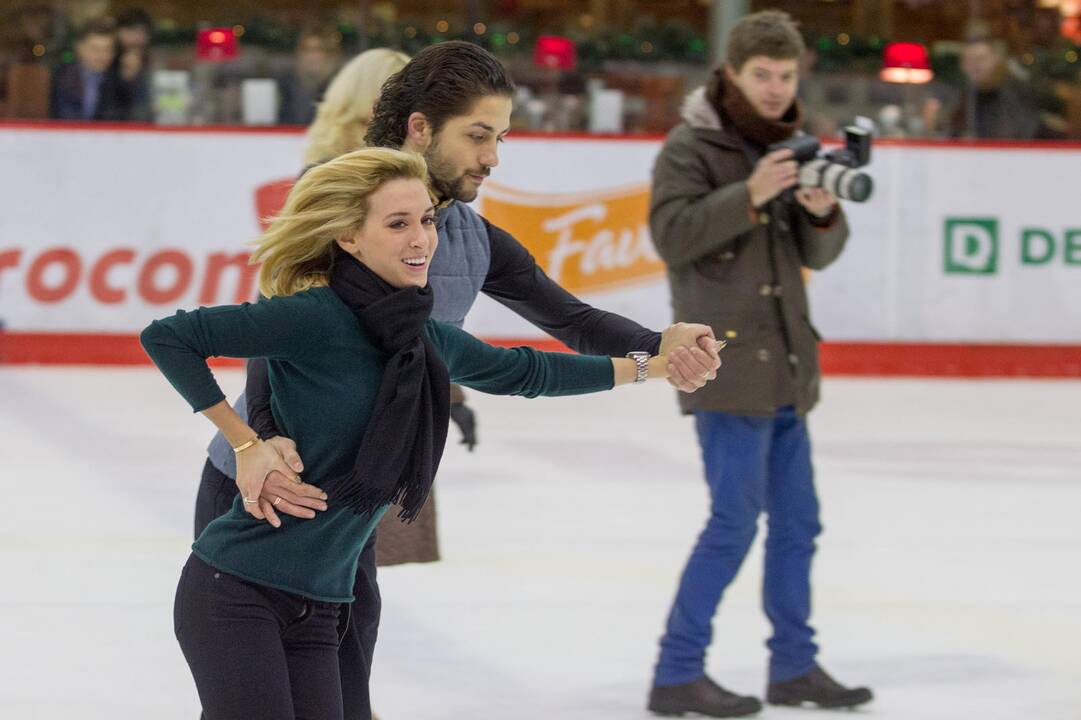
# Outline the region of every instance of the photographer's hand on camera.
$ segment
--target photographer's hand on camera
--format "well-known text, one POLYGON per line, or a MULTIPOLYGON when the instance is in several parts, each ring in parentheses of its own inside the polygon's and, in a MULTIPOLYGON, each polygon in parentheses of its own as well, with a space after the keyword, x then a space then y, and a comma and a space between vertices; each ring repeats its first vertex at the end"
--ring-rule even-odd
POLYGON ((799 182, 798 177, 799 167, 796 161, 792 150, 787 148, 772 152, 762 157, 757 163, 753 172, 746 182, 747 188, 752 206, 758 208, 764 205, 788 189, 796 186, 799 182))
POLYGON ((831 216, 837 206, 837 198, 831 193, 821 188, 800 188, 795 193, 796 199, 804 209, 814 217, 821 220, 831 216))

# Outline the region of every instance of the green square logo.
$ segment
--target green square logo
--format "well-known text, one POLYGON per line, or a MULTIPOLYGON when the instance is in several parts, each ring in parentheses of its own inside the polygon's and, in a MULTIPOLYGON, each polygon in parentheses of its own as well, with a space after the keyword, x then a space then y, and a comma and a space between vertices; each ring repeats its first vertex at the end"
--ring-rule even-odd
POLYGON ((992 218, 947 218, 945 222, 944 235, 944 269, 947 274, 996 274, 998 265, 999 247, 998 219, 992 218))

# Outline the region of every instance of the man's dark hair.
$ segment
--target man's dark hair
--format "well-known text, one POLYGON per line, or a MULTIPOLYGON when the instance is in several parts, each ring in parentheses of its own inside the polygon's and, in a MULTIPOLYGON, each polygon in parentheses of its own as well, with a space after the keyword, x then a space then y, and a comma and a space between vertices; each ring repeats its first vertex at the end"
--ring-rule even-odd
POLYGON ((516 88, 500 61, 481 47, 464 41, 449 41, 430 46, 421 51, 401 70, 386 81, 374 109, 364 142, 371 147, 401 147, 406 140, 408 117, 415 112, 423 113, 431 126, 433 134, 438 132, 448 119, 466 113, 479 98, 493 95, 512 96, 516 88))
POLYGON ((76 42, 81 42, 92 35, 109 36, 115 36, 115 31, 116 27, 113 21, 108 18, 96 18, 88 21, 79 28, 75 35, 76 42))

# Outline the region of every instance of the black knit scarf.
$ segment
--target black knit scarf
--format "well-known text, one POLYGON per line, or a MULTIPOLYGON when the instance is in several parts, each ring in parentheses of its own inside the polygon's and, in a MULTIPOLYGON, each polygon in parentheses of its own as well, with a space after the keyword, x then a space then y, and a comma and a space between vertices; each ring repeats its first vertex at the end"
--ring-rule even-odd
POLYGON ((797 98, 779 120, 770 120, 762 117, 738 87, 727 78, 723 66, 716 69, 711 76, 706 88, 706 97, 722 119, 732 124, 739 135, 763 148, 792 137, 802 125, 802 108, 797 98))
POLYGON ((350 254, 340 250, 330 277, 330 288, 351 309, 376 346, 389 356, 372 413, 351 471, 322 485, 332 503, 345 505, 358 514, 369 513, 393 502, 402 506, 399 516, 408 523, 417 517, 427 498, 446 443, 450 408, 448 371, 423 330, 434 305, 431 287, 395 289, 350 254))

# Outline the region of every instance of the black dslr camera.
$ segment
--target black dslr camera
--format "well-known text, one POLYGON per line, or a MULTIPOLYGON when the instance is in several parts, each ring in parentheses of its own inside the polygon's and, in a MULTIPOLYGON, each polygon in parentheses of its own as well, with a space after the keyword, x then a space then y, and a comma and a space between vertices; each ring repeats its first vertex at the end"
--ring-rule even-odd
POLYGON ((820 143, 816 137, 809 135, 798 136, 768 147, 769 152, 788 148, 793 151, 794 159, 799 165, 799 186, 803 188, 820 187, 832 193, 839 198, 856 202, 865 202, 872 194, 873 182, 870 176, 855 169, 867 165, 870 160, 872 139, 869 131, 856 126, 847 126, 845 130, 846 146, 820 154, 820 143))

